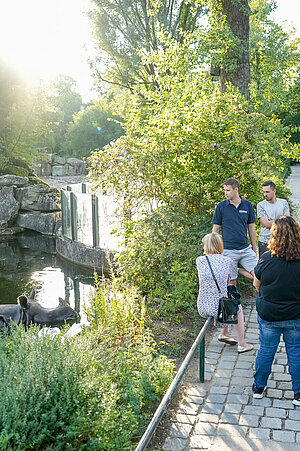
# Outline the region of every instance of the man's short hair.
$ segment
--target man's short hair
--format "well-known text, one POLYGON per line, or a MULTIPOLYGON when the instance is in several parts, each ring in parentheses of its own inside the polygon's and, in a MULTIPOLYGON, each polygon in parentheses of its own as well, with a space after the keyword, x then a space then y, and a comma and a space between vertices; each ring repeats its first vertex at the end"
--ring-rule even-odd
POLYGON ((274 191, 276 189, 276 185, 273 181, 269 180, 268 180, 264 182, 262 186, 264 187, 269 186, 270 186, 270 188, 274 191))
POLYGON ((223 185, 230 185, 233 189, 238 188, 239 190, 240 185, 239 181, 237 179, 233 178, 230 178, 226 179, 223 183, 223 185))

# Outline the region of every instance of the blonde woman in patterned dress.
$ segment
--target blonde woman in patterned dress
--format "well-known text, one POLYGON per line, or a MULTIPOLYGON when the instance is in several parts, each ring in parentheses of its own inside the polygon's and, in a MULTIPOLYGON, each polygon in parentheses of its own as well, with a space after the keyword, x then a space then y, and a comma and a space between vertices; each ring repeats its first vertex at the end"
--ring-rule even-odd
MULTIPOLYGON (((199 281, 199 292, 197 302, 197 306, 199 315, 205 318, 209 316, 217 317, 219 299, 220 295, 207 262, 206 256, 208 257, 222 294, 222 296, 227 297, 227 286, 230 279, 230 274, 233 267, 233 262, 229 257, 222 255, 223 249, 223 243, 221 235, 214 233, 210 233, 205 236, 202 241, 204 249, 204 256, 197 257, 196 262, 198 271, 199 281)), ((240 305, 238 316, 238 324, 234 325, 236 331, 237 341, 232 337, 228 330, 228 326, 223 327, 219 336, 218 340, 227 344, 233 345, 238 344, 238 352, 240 353, 252 350, 253 346, 245 342, 244 318, 242 306, 240 305)))

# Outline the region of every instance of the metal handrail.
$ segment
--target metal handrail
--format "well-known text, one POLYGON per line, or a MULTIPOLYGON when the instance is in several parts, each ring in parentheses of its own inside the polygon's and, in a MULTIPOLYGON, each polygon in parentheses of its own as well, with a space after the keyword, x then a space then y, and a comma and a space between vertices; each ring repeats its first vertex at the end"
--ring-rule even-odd
POLYGON ((197 347, 200 342, 200 362, 199 369, 200 381, 203 382, 204 380, 204 337, 209 325, 214 317, 209 317, 206 321, 204 325, 201 329, 197 337, 185 358, 180 367, 169 388, 164 396, 153 417, 135 450, 136 451, 143 451, 148 444, 170 401, 184 374, 192 358, 197 347))

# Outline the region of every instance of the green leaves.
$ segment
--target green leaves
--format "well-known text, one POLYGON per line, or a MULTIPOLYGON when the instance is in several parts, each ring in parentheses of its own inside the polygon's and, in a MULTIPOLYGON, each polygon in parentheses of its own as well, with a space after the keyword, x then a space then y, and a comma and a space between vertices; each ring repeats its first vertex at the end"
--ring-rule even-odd
MULTIPOLYGON (((101 182, 107 188, 114 188, 119 194, 126 192, 126 204, 132 208, 143 205, 146 210, 155 199, 168 205, 180 204, 182 208, 198 213, 212 211, 216 202, 223 197, 222 191, 215 190, 229 174, 241 179, 244 190, 256 200, 262 173, 269 170, 269 158, 281 154, 282 149, 290 149, 290 145, 283 135, 285 131, 278 122, 259 114, 248 112, 245 100, 233 89, 224 94, 204 75, 187 72, 187 77, 183 77, 187 66, 183 64, 182 79, 178 79, 164 91, 147 94, 148 100, 154 98, 148 109, 137 106, 130 112, 125 127, 126 135, 108 146, 104 152, 94 153, 91 160, 92 173, 97 176, 101 174, 101 182)), ((281 161, 277 159, 278 168, 274 171, 280 170, 281 161)), ((189 57, 182 53, 178 58, 189 57)))
POLYGON ((289 91, 299 74, 300 54, 299 38, 295 37, 295 32, 273 22, 269 16, 272 9, 268 1, 262 0, 251 0, 250 5, 254 13, 250 18, 250 25, 251 29, 250 38, 251 87, 252 106, 257 110, 269 116, 286 110, 286 105, 290 100, 290 96, 289 91))
MULTIPOLYGON (((286 130, 277 119, 268 116, 252 107, 231 85, 225 94, 221 93, 218 85, 211 80, 205 66, 215 50, 209 30, 206 41, 204 29, 191 36, 187 36, 182 44, 169 40, 164 49, 148 55, 147 61, 156 67, 155 78, 158 88, 154 90, 139 88, 145 101, 141 103, 136 96, 124 124, 126 134, 104 148, 103 152, 94 152, 91 159, 91 172, 97 184, 105 189, 113 189, 116 194, 126 198, 119 211, 123 219, 124 249, 120 257, 121 269, 147 293, 154 296, 159 293, 160 298, 171 299, 174 305, 188 307, 187 297, 183 295, 184 287, 189 296, 196 296, 197 286, 194 263, 198 247, 182 249, 181 238, 191 230, 193 219, 200 216, 206 218, 212 215, 216 203, 224 198, 222 183, 228 176, 238 178, 241 183, 241 193, 255 204, 261 199, 261 183, 264 178, 273 179, 282 187, 282 180, 286 166, 285 157, 295 150, 286 137, 286 130), (178 261, 185 264, 177 271, 172 270, 178 261), (176 214, 180 219, 173 224, 176 214), (197 40, 200 35, 203 40, 197 40)), ((199 235, 191 233, 191 237, 200 239, 199 235)))
POLYGON ((65 140, 63 149, 66 154, 79 158, 88 157, 92 151, 99 150, 109 143, 123 134, 122 121, 121 117, 113 113, 113 106, 103 100, 95 102, 83 109, 74 116, 74 121, 70 123, 67 131, 65 135, 65 140))
POLYGON ((128 450, 133 448, 133 444, 142 433, 150 413, 171 381, 173 368, 172 363, 165 357, 155 356, 153 341, 146 332, 137 346, 126 343, 120 348, 99 333, 92 330, 85 330, 80 339, 61 340, 60 336, 50 339, 46 336, 42 338, 37 338, 37 330, 33 328, 26 332, 22 327, 17 327, 12 333, 1 338, 0 347, 0 374, 2 382, 0 388, 0 443, 1 449, 21 451, 34 450, 51 450, 62 451, 66 449, 87 450, 128 450))
POLYGON ((50 129, 50 122, 47 117, 49 111, 44 92, 39 89, 28 88, 23 80, 18 79, 12 71, 4 65, 1 65, 0 84, 0 111, 1 115, 0 126, 0 155, 1 171, 5 172, 5 168, 9 166, 14 158, 19 158, 30 163, 36 158, 41 142, 42 137, 49 133, 50 129))
POLYGON ((181 42, 185 32, 191 32, 197 28, 199 19, 203 14, 205 9, 201 3, 196 1, 176 0, 159 1, 155 0, 146 1, 138 0, 122 0, 118 2, 112 2, 108 0, 93 0, 93 9, 90 14, 94 24, 94 34, 99 46, 99 56, 93 60, 93 66, 97 72, 100 82, 107 81, 111 83, 116 83, 123 87, 127 87, 131 92, 142 84, 150 89, 157 88, 155 77, 156 65, 142 61, 142 55, 154 53, 165 47, 165 40, 162 36, 166 35, 175 41, 181 42), (105 62, 106 71, 102 70, 105 62))

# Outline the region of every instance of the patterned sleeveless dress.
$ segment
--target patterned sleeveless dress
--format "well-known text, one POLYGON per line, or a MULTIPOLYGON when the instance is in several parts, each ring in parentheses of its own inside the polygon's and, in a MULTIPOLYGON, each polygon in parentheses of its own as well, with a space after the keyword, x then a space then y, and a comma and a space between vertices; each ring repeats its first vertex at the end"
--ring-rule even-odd
MULTIPOLYGON (((199 281, 199 292, 197 300, 197 307, 200 316, 206 318, 209 316, 216 318, 217 314, 220 295, 210 270, 205 256, 201 256, 196 259, 196 263, 198 271, 199 281)), ((222 296, 227 297, 227 288, 229 277, 233 267, 233 262, 229 257, 218 254, 210 254, 208 257, 222 294, 222 296)))

